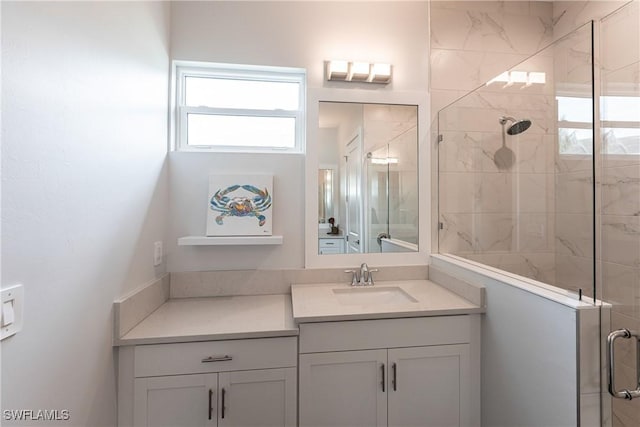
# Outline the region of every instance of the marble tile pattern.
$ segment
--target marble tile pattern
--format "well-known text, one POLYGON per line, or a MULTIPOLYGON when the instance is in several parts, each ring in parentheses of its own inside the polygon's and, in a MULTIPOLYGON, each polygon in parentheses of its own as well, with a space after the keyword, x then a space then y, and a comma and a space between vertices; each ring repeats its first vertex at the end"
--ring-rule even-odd
MULTIPOLYGON (((493 261, 540 277, 543 270, 550 282, 573 290, 586 288, 593 280, 593 227, 594 185, 602 185, 602 199, 594 200, 598 211, 602 202, 603 222, 596 224, 596 234, 620 234, 622 229, 612 229, 605 215, 620 209, 633 212, 640 207, 633 195, 640 190, 636 163, 627 159, 617 162, 618 169, 608 169, 594 182, 591 156, 562 156, 558 154, 554 96, 582 91, 589 95, 591 88, 591 37, 585 25, 591 19, 600 19, 624 5, 627 1, 479 2, 431 2, 431 79, 432 113, 452 103, 438 118, 440 129, 446 143, 439 146, 439 209, 442 228, 439 233, 440 250, 493 261), (524 143, 507 141, 507 146, 515 152, 518 173, 508 177, 490 176, 499 173, 493 161, 493 154, 501 147, 500 133, 493 122, 497 114, 505 112, 515 116, 529 116, 534 122, 532 129, 520 137, 524 143), (469 97, 468 92, 547 45, 558 40, 554 45, 519 64, 518 69, 526 65, 547 72, 548 84, 536 93, 482 88, 469 97), (538 260, 544 257, 544 264, 531 268, 531 254, 538 260)), ((617 84, 614 78, 637 82, 639 74, 633 64, 624 61, 623 49, 638 52, 638 42, 633 38, 603 47, 602 69, 610 75, 614 88, 617 84)), ((611 39, 637 33, 633 26, 611 25, 611 39)), ((611 167, 611 159, 597 157, 596 161, 611 167)), ((630 11, 619 14, 616 22, 622 22, 630 11)), ((633 251, 625 251, 625 257, 633 256, 633 251)))
POLYGON ((516 2, 504 1, 495 2, 487 1, 431 1, 430 5, 431 23, 430 36, 431 58, 430 81, 432 114, 436 112, 465 93, 478 87, 487 81, 522 61, 550 43, 553 35, 553 25, 552 6, 551 2, 521 1, 516 2))
MULTIPOLYGON (((553 283, 553 264, 549 263, 554 249, 555 191, 553 92, 552 81, 549 77, 547 84, 527 87, 520 85, 505 88, 504 83, 495 83, 481 88, 458 100, 452 105, 440 111, 438 119, 443 141, 439 145, 439 201, 441 228, 439 235, 440 251, 463 256, 539 280, 543 280, 553 283), (498 168, 494 155, 502 146, 502 127, 497 119, 504 115, 529 118, 533 124, 523 135, 505 135, 505 146, 513 152, 514 162, 510 169, 498 168)), ((550 50, 519 64, 518 69, 542 71, 551 77, 553 65, 550 50)))
MULTIPOLYGON (((590 97, 591 88, 590 37, 583 37, 587 30, 575 31, 592 19, 602 20, 601 57, 594 58, 602 80, 596 83, 604 95, 640 97, 640 51, 638 1, 571 1, 547 2, 431 2, 431 70, 430 79, 432 115, 447 106, 437 117, 445 143, 439 144, 437 168, 439 217, 442 229, 438 232, 440 252, 449 251, 476 261, 575 291, 581 289, 590 297, 596 259, 602 285, 602 298, 612 304, 612 329, 624 327, 640 330, 640 155, 602 154, 602 144, 608 151, 611 140, 594 141, 596 156, 589 152, 573 156, 559 155, 555 95, 590 97), (547 70, 551 92, 498 91, 489 86, 467 95, 489 79, 517 64, 544 46, 561 39, 548 54, 535 55, 541 69, 547 70), (506 141, 515 154, 518 173, 507 176, 495 167, 492 156, 500 146, 500 129, 495 126, 496 117, 507 112, 514 117, 528 115, 534 122, 532 129, 519 137, 529 139, 525 145, 506 141), (594 259, 594 235, 601 238, 594 259)), ((640 426, 640 402, 605 399, 604 418, 608 426, 640 426)), ((634 388, 635 352, 628 348, 619 351, 620 379, 626 386, 634 388)), ((581 398, 583 416, 589 412, 597 422, 600 397, 595 389, 581 398)))
POLYGON ((444 140, 439 146, 439 218, 442 224, 438 234, 440 251, 453 253, 553 284, 555 275, 553 262, 555 219, 555 174, 554 51, 546 49, 532 56, 553 41, 553 6, 547 2, 436 2, 431 2, 431 79, 432 111, 436 112, 449 103, 456 102, 438 113, 439 130, 444 140), (533 124, 526 133, 506 137, 506 146, 514 153, 515 163, 510 170, 499 170, 493 156, 502 146, 502 129, 497 119, 504 115, 529 118, 533 124), (542 85, 504 87, 504 83, 482 84, 512 67, 518 70, 545 72, 547 81, 542 85))

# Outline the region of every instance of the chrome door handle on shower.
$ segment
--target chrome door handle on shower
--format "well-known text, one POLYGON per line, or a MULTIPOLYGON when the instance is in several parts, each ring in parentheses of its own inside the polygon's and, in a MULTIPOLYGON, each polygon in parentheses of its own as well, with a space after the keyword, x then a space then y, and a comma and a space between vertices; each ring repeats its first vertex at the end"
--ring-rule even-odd
POLYGON ((606 353, 607 363, 608 391, 614 397, 629 400, 640 397, 640 337, 637 332, 634 332, 627 329, 620 329, 610 333, 607 338, 607 355, 606 353), (626 339, 635 338, 636 342, 638 359, 636 363, 636 380, 638 383, 635 390, 631 390, 623 389, 618 391, 615 386, 615 371, 614 366, 615 362, 614 355, 614 344, 616 339, 621 338, 626 339))

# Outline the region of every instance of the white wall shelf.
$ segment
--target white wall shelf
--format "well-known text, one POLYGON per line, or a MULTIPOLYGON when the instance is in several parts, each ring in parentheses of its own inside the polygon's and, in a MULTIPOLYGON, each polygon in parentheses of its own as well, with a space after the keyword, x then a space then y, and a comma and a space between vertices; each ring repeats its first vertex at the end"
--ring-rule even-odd
POLYGON ((199 236, 187 236, 178 238, 178 246, 196 246, 235 245, 281 245, 283 242, 283 236, 279 235, 275 235, 271 236, 227 236, 221 237, 199 236))

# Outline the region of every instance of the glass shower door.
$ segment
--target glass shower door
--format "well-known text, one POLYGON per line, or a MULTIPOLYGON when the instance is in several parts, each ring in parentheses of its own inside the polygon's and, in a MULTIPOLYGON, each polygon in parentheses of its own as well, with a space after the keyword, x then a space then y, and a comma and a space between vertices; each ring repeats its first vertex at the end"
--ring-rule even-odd
POLYGON ((389 234, 389 164, 388 147, 385 146, 372 152, 367 153, 365 161, 366 162, 367 184, 366 216, 365 221, 367 229, 366 234, 368 238, 367 244, 368 252, 382 252, 382 248, 380 239, 384 237, 388 238, 389 234))
POLYGON ((640 426, 640 356, 638 336, 640 332, 640 35, 638 29, 640 18, 640 2, 636 0, 601 21, 600 55, 601 59, 601 86, 600 119, 602 147, 601 188, 601 244, 602 284, 600 297, 611 309, 602 311, 602 341, 606 343, 606 378, 603 382, 603 424, 615 427, 640 426))

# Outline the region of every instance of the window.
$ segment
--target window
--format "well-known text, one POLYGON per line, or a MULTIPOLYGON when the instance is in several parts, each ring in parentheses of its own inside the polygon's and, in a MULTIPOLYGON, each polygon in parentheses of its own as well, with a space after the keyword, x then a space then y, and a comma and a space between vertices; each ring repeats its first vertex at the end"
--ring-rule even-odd
POLYGON ((175 62, 176 106, 175 129, 176 149, 186 151, 268 152, 285 152, 300 153, 304 151, 305 71, 301 69, 220 64, 175 62))
POLYGON ((601 124, 603 134, 604 150, 606 154, 632 155, 636 156, 640 155, 640 97, 632 96, 601 96, 601 114, 602 120, 601 124))
MULTIPOLYGON (((609 155, 640 155, 640 97, 628 96, 600 96, 601 131, 603 140, 602 153, 609 155)), ((558 121, 559 153, 568 155, 577 154, 592 155, 592 144, 592 98, 562 97, 556 97, 558 108, 558 121)))
POLYGON ((592 116, 593 112, 592 97, 556 96, 557 109, 559 154, 564 155, 591 155, 593 150, 593 121, 592 116))

